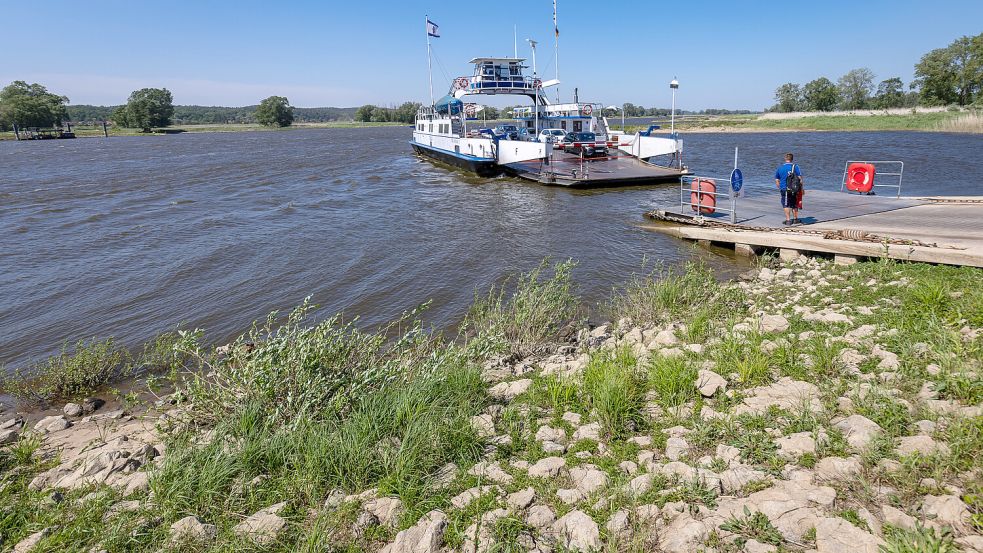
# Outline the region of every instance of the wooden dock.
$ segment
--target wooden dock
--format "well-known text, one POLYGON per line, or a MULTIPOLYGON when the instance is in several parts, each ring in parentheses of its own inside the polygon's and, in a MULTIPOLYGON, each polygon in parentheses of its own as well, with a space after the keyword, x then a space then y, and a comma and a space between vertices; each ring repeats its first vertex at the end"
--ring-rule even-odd
POLYGON ((785 259, 804 254, 832 256, 838 263, 852 263, 860 259, 883 257, 911 261, 983 267, 983 197, 940 197, 926 198, 871 196, 807 189, 801 216, 803 224, 788 227, 781 224, 784 219, 777 192, 761 190, 752 196, 738 199, 735 223, 731 223, 730 214, 719 212, 698 217, 689 206, 667 206, 645 214, 653 221, 648 228, 704 244, 732 247, 740 254, 753 255, 775 250, 785 259))
POLYGON ((632 156, 613 150, 611 156, 588 159, 582 159, 578 156, 558 150, 553 152, 553 161, 548 164, 537 161, 510 164, 506 167, 515 176, 545 184, 581 188, 637 185, 678 182, 681 176, 688 175, 688 171, 648 163, 632 156))

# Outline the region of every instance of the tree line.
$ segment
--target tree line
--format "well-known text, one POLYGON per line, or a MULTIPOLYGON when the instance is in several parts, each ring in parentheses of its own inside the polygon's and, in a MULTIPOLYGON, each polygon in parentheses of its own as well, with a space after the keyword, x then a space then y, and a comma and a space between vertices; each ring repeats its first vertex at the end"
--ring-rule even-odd
POLYGON ((354 115, 354 120, 360 122, 385 122, 414 123, 417 112, 422 104, 417 102, 405 102, 398 106, 384 107, 368 104, 358 107, 354 115))
POLYGON ((322 122, 353 119, 355 108, 320 107, 316 108, 294 108, 286 97, 270 96, 257 105, 244 107, 174 106, 172 93, 165 88, 144 88, 131 93, 126 104, 117 106, 69 105, 69 97, 48 91, 42 84, 15 81, 0 90, 0 131, 11 131, 15 126, 22 129, 59 127, 68 122, 95 122, 110 121, 115 125, 126 128, 137 128, 145 131, 174 124, 204 124, 257 123, 274 127, 286 127, 295 122, 322 122))
POLYGON ((778 112, 900 108, 904 107, 954 105, 965 106, 983 103, 983 33, 972 37, 960 37, 946 47, 933 50, 923 56, 914 67, 914 80, 906 86, 900 77, 885 78, 874 87, 875 75, 869 68, 852 69, 835 82, 826 77, 819 77, 801 86, 797 83, 784 83, 775 90, 776 104, 768 110, 778 112))
MULTIPOLYGON (((171 123, 176 125, 189 124, 214 124, 257 123, 256 111, 259 105, 236 107, 186 105, 175 105, 171 123)), ((340 121, 353 121, 357 107, 318 107, 306 108, 294 107, 294 123, 318 123, 340 121)), ((70 122, 89 122, 110 120, 112 113, 118 106, 71 105, 67 107, 70 122)))

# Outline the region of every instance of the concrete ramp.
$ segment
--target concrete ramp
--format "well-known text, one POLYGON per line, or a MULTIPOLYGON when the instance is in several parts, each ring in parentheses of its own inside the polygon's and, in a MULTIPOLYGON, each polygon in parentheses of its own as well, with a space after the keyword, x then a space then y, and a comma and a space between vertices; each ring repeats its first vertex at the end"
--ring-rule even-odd
POLYGON ((805 224, 790 226, 781 225, 784 218, 777 191, 770 195, 763 194, 738 200, 736 223, 730 223, 729 212, 696 217, 687 205, 683 211, 678 206, 662 208, 645 214, 659 224, 648 225, 651 229, 708 245, 727 245, 744 254, 753 255, 765 250, 779 251, 783 258, 808 253, 831 254, 839 262, 851 262, 859 258, 888 258, 912 261, 983 267, 983 198, 900 198, 858 195, 839 192, 807 191, 800 217, 805 224))

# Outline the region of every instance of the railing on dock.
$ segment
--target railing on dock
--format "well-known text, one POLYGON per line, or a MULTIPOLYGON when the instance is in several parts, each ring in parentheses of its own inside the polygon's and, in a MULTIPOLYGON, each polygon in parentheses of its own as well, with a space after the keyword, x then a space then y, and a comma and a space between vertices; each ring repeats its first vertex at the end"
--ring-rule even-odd
POLYGON ((896 197, 900 197, 901 187, 903 177, 904 165, 904 161, 862 161, 852 160, 846 162, 844 167, 843 178, 841 184, 841 192, 845 189, 850 165, 855 163, 872 164, 875 168, 874 179, 873 188, 892 188, 896 190, 896 197), (878 184, 876 178, 880 176, 887 177, 897 177, 897 184, 878 184), (880 165, 889 165, 890 171, 882 171, 877 167, 880 165))
POLYGON ((703 219, 707 215, 718 212, 729 213, 731 224, 736 223, 737 202, 735 193, 731 190, 731 177, 720 177, 691 175, 680 177, 680 213, 685 214, 685 206, 689 206, 695 213, 694 217, 703 219), (701 196, 711 196, 715 202, 711 213, 704 215, 703 211, 708 208, 701 204, 701 196), (715 187, 713 192, 703 191, 698 183, 709 182, 715 187), (697 194, 697 203, 692 202, 692 194, 697 194), (720 191, 722 186, 724 192, 720 191))

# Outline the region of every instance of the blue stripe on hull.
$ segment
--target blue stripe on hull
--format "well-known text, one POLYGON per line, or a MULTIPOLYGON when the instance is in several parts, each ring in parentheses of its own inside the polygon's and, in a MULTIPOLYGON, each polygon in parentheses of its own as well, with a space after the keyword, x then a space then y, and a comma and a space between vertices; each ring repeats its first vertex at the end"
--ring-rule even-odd
POLYGON ((480 176, 487 177, 496 176, 503 173, 503 168, 494 161, 440 149, 418 143, 414 141, 410 141, 410 143, 416 153, 432 158, 446 164, 475 173, 480 176))

